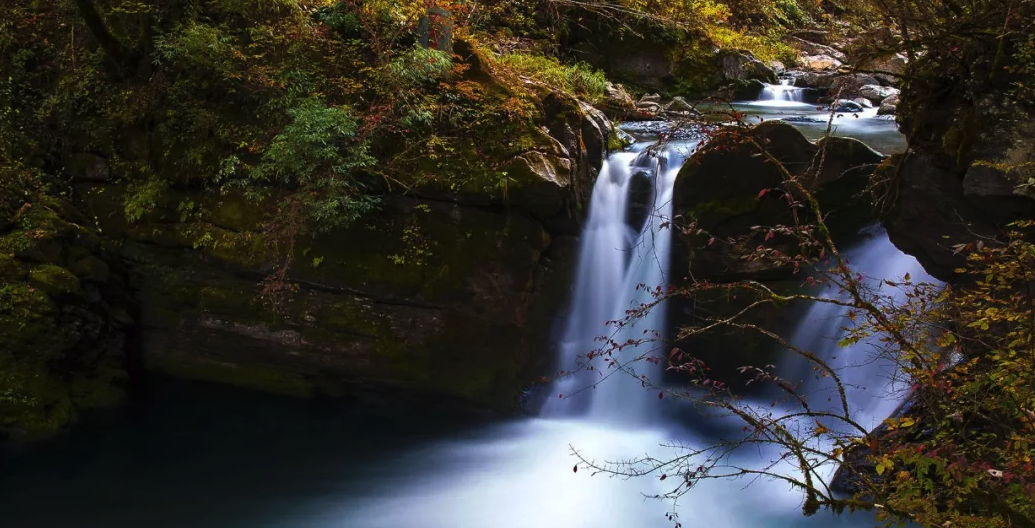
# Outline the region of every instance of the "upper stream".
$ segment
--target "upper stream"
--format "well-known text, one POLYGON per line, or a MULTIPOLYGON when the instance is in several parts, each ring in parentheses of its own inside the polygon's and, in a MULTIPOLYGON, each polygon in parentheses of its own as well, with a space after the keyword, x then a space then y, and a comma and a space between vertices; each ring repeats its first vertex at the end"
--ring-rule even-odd
MULTIPOLYGON (((625 480, 573 470, 572 448, 598 461, 676 453, 662 443, 702 444, 712 433, 704 424, 670 418, 653 392, 626 374, 606 378, 608 371, 597 358, 594 368, 556 382, 539 418, 473 424, 446 422, 418 416, 399 416, 389 420, 342 416, 307 404, 209 387, 159 386, 140 411, 111 423, 86 423, 63 437, 13 456, 0 456, 0 527, 23 528, 670 528, 669 503, 644 499, 642 494, 664 493, 674 487, 653 477, 625 480)), ((652 297, 638 285, 658 286, 668 280, 670 233, 663 224, 672 215, 672 182, 694 143, 674 143, 655 156, 645 155, 646 142, 609 158, 596 183, 582 241, 569 317, 558 347, 559 368, 574 368, 577 357, 601 345, 594 338, 612 332, 604 323, 652 297)), ((868 515, 801 517, 800 495, 778 481, 704 481, 678 503, 682 526, 709 528, 872 527, 868 515)), ((902 393, 890 391, 893 366, 866 360, 866 342, 846 351, 835 345, 846 315, 842 311, 824 304, 807 311, 793 339, 833 361, 855 385, 848 400, 871 424, 892 412, 902 393)), ((915 260, 894 248, 879 232, 848 252, 860 273, 873 279, 926 276, 915 260)), ((892 122, 867 114, 836 121, 838 134, 858 137, 887 153, 902 141, 892 122)), ((769 102, 736 105, 766 119, 786 115, 795 94, 774 89, 769 102)), ((667 332, 663 309, 612 335, 618 341, 667 332)), ((747 462, 772 458, 775 452, 756 451, 735 454, 747 462)), ((662 368, 639 362, 628 366, 651 378, 662 368)), ((625 350, 620 357, 650 352, 651 343, 625 350)), ((824 112, 798 107, 794 115, 829 116, 824 112)), ((795 123, 811 135, 826 124, 795 123)), ((802 367, 791 362, 780 367, 792 372, 802 367)), ((811 391, 830 390, 817 381, 811 391)), ((746 355, 751 351, 729 350, 724 353, 746 355)))

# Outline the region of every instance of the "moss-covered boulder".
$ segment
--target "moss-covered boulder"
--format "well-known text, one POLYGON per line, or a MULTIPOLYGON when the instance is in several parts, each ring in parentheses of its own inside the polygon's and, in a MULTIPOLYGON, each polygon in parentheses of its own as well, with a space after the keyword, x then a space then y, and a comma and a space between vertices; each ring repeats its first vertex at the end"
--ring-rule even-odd
MULTIPOLYGON (((781 196, 786 176, 793 175, 819 198, 828 225, 836 232, 851 232, 872 221, 869 194, 864 192, 870 175, 885 158, 857 140, 832 137, 815 144, 807 140, 802 133, 789 124, 772 121, 748 129, 734 128, 721 132, 685 164, 676 181, 674 200, 675 211, 687 224, 692 222, 708 236, 683 238, 677 246, 676 269, 690 270, 697 279, 728 279, 737 277, 774 278, 783 276, 790 271, 757 262, 748 262, 736 256, 736 251, 721 244, 707 244, 708 238, 748 235, 754 226, 792 225, 792 211, 781 196)), ((779 246, 781 239, 777 236, 775 240, 755 242, 779 246)))
POLYGON ((40 289, 47 294, 55 297, 75 294, 80 292, 80 284, 78 278, 73 274, 67 270, 58 266, 46 264, 38 266, 32 268, 29 273, 29 284, 40 289))
POLYGON ((70 203, 49 197, 41 197, 28 201, 15 220, 0 236, 0 338, 0 437, 31 438, 52 434, 74 421, 82 410, 115 404, 122 399, 126 380, 123 327, 126 321, 115 316, 116 309, 125 314, 125 294, 105 259, 109 258, 96 233, 84 227, 84 218, 70 203), (92 282, 85 290, 79 277, 92 282), (77 264, 70 269, 66 266, 70 261, 77 264))

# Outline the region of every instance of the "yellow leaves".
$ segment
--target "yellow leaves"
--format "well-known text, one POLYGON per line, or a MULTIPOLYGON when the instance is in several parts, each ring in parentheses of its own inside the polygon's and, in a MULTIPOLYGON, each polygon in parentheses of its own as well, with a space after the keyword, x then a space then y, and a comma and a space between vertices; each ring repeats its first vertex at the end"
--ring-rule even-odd
POLYGON ((881 461, 876 464, 875 470, 878 475, 883 475, 885 472, 894 468, 894 461, 887 457, 883 457, 881 461))
POLYGON ((911 427, 916 424, 915 419, 910 417, 906 417, 902 418, 890 418, 883 420, 890 430, 894 430, 898 429, 911 427))
POLYGON ((817 436, 829 433, 831 431, 827 427, 822 424, 817 420, 815 422, 815 427, 812 432, 817 436))

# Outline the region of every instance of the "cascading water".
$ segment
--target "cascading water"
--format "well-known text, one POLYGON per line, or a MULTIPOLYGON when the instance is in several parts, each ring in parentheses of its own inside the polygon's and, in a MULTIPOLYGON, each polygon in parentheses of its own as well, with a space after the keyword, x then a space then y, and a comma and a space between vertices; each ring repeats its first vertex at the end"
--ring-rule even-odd
MULTIPOLYGON (((854 324, 848 315, 849 308, 829 303, 817 303, 812 306, 799 324, 790 341, 794 345, 813 352, 837 371, 845 386, 846 396, 854 421, 866 427, 874 427, 893 412, 909 392, 898 375, 895 361, 878 353, 882 349, 877 339, 865 339, 849 347, 842 348, 838 343, 845 335, 845 328, 854 324)), ((901 282, 907 274, 914 283, 923 282, 937 284, 937 280, 926 273, 916 259, 900 252, 881 231, 864 243, 845 252, 844 256, 854 273, 862 277, 865 287, 876 294, 893 298, 896 305, 901 305, 905 299, 906 291, 883 284, 884 279, 901 282)), ((803 385, 803 389, 817 409, 827 405, 834 413, 839 402, 833 381, 829 378, 814 376, 803 385)), ((784 367, 791 369, 795 367, 806 368, 800 358, 792 357, 787 360, 784 367)), ((822 293, 827 297, 840 295, 834 291, 822 293)))
POLYGON ((656 344, 650 338, 664 331, 664 311, 658 307, 616 329, 605 322, 623 320, 627 312, 654 301, 651 290, 667 282, 671 237, 664 222, 671 218, 673 185, 679 169, 694 144, 678 143, 655 155, 648 151, 614 154, 608 159, 595 184, 589 216, 582 238, 575 290, 564 340, 559 349, 561 363, 569 365, 578 356, 584 357, 592 351, 610 349, 601 339, 605 337, 619 343, 648 339, 643 343, 594 359, 589 363, 592 367, 558 382, 555 387, 558 398, 550 400, 542 411, 545 416, 570 416, 588 407, 589 416, 597 421, 626 423, 651 421, 655 407, 634 374, 653 379, 661 368, 638 357, 651 353, 656 344), (640 203, 633 199, 636 178, 645 178, 650 182, 646 196, 638 196, 640 203), (629 214, 633 207, 645 208, 647 213, 642 226, 629 214), (609 359, 618 363, 609 365, 609 359))
POLYGON ((781 84, 765 84, 764 88, 759 97, 759 101, 800 103, 804 103, 804 89, 791 85, 791 79, 781 79, 781 84))

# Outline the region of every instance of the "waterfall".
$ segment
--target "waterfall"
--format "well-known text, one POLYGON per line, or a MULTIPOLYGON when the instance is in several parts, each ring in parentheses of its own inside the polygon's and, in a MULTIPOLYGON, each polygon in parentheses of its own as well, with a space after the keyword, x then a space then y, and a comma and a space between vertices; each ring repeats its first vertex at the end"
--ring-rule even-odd
POLYGON ((771 84, 765 84, 764 88, 759 97, 759 101, 774 101, 800 103, 804 103, 804 89, 792 86, 790 79, 782 79, 780 84, 775 85, 771 84))
MULTIPOLYGON (((852 325, 847 308, 829 303, 815 303, 805 315, 792 335, 791 343, 806 350, 811 350, 835 369, 845 385, 847 399, 855 421, 863 426, 874 427, 893 412, 907 394, 908 388, 899 377, 895 361, 877 354, 880 344, 877 339, 865 339, 849 347, 839 347, 838 342, 845 336, 844 328, 852 325)), ((899 282, 908 273, 914 283, 924 282, 937 283, 936 279, 928 275, 914 258, 899 251, 888 239, 884 232, 879 232, 870 240, 845 252, 845 257, 854 273, 862 276, 866 287, 894 299, 896 306, 905 302, 905 291, 881 283, 885 279, 899 282)), ((815 372, 807 372, 813 379, 806 380, 802 388, 812 402, 825 402, 831 397, 830 410, 837 412, 838 401, 834 384, 829 378, 815 377, 815 372)), ((796 356, 785 361, 784 368, 806 370, 805 362, 796 356)), ((835 290, 820 294, 827 297, 840 295, 835 290)))
MULTIPOLYGON (((567 370, 578 357, 584 365, 588 352, 609 347, 599 339, 606 336, 618 343, 649 338, 656 332, 664 336, 664 311, 657 307, 628 325, 617 329, 605 322, 625 319, 626 311, 654 301, 650 290, 667 283, 671 236, 668 227, 662 225, 672 217, 672 195, 675 178, 692 145, 678 142, 661 152, 619 153, 610 156, 601 171, 594 186, 588 220, 582 236, 574 292, 568 321, 559 351, 559 363, 567 370), (650 184, 648 196, 638 204, 634 197, 637 178, 646 178, 650 184), (636 207, 648 209, 643 225, 629 213, 636 207)), ((607 364, 605 358, 597 357, 587 364, 592 366, 555 382, 553 395, 544 407, 543 414, 548 417, 586 413, 596 421, 645 421, 651 418, 651 394, 631 375, 607 364)), ((658 343, 647 342, 627 347, 611 355, 624 369, 655 380, 663 367, 636 358, 653 352, 658 343)))

